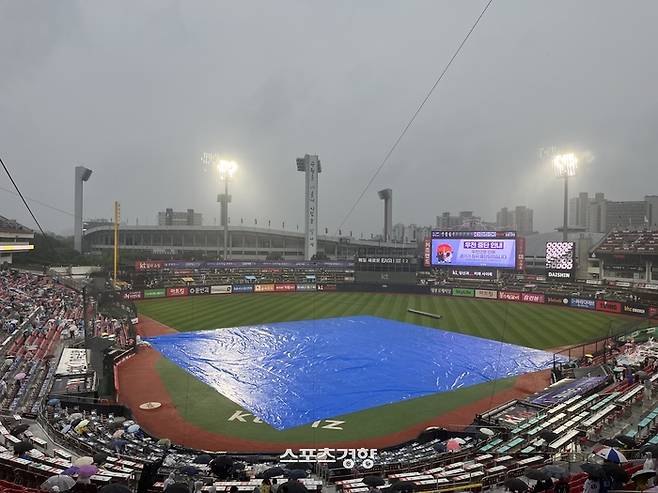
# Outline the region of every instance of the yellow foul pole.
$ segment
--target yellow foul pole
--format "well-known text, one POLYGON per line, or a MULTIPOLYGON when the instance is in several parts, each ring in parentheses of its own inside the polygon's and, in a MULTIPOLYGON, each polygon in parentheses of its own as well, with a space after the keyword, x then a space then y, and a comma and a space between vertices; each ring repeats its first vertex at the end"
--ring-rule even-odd
POLYGON ((113 285, 115 290, 116 290, 118 258, 119 228, 120 216, 120 205, 118 201, 114 201, 114 249, 113 272, 113 285))

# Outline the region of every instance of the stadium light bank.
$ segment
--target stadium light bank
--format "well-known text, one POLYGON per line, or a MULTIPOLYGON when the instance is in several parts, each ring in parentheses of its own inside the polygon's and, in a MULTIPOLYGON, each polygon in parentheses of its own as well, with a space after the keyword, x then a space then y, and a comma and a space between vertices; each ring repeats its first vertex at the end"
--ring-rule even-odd
POLYGON ((554 172, 557 178, 564 179, 564 183, 563 230, 563 241, 568 241, 568 185, 569 177, 575 176, 576 174, 578 163, 578 158, 575 153, 556 154, 552 160, 554 172))
POLYGON ((228 260, 228 205, 231 201, 231 197, 228 192, 229 182, 234 176, 238 169, 238 165, 235 161, 222 159, 215 153, 204 153, 202 157, 202 162, 205 166, 216 167, 220 181, 224 181, 224 194, 219 194, 217 200, 221 205, 221 220, 224 228, 223 241, 223 259, 228 260))

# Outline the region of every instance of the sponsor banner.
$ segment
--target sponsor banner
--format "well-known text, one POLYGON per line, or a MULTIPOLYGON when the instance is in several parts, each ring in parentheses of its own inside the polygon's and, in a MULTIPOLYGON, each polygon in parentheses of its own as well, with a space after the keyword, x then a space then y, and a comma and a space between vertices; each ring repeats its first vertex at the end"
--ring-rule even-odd
POLYGON ((123 300, 136 300, 143 299, 144 295, 142 291, 132 291, 128 292, 123 292, 121 296, 123 300))
POLYGON ((622 309, 621 303, 613 301, 597 300, 594 308, 598 311, 613 313, 621 313, 622 309))
MULTIPOLYGON (((233 290, 231 285, 214 285, 210 287, 210 294, 230 294, 233 290)), ((252 286, 248 286, 246 287, 250 287, 252 286)))
POLYGON ((335 284, 318 284, 317 286, 317 290, 320 291, 335 291, 338 289, 337 288, 335 284))
POLYGON ((187 296, 188 294, 188 288, 186 287, 169 287, 171 288, 166 288, 166 296, 169 297, 174 297, 187 296))
POLYGON ((135 261, 135 271, 154 270, 161 270, 164 266, 164 261, 151 261, 145 260, 147 261, 135 261))
POLYGON ((452 268, 448 270, 449 277, 460 278, 473 278, 496 279, 496 273, 495 269, 479 268, 452 268))
POLYGON ((521 299, 521 293, 517 292, 505 291, 499 291, 498 296, 498 298, 502 300, 515 301, 520 301, 521 299))
POLYGON ((569 298, 569 306, 577 308, 585 309, 594 310, 596 306, 595 300, 576 298, 569 298))
POLYGON ((470 288, 453 288, 452 291, 452 296, 469 297, 474 297, 475 295, 475 290, 470 288))
POLYGON ((189 287, 189 295, 204 295, 211 294, 210 286, 193 286, 189 287))
POLYGON ((631 287, 631 283, 629 282, 618 281, 610 283, 616 286, 623 287, 631 287))
POLYGON ((412 259, 408 257, 359 257, 355 260, 357 264, 408 264, 412 263, 412 259))
POLYGON ((296 291, 308 292, 309 291, 316 291, 316 285, 314 284, 297 284, 296 287, 296 291))
POLYGON ((624 303, 622 307, 622 313, 639 316, 646 316, 648 313, 648 307, 645 305, 634 303, 624 303))
POLYGON ((166 296, 166 292, 164 288, 159 288, 161 289, 150 289, 144 290, 144 298, 153 298, 164 297, 166 296))
POLYGON ((584 282, 587 284, 592 285, 600 285, 602 284, 601 280, 593 279, 588 279, 584 282))
POLYGON ((573 277, 573 273, 570 271, 547 271, 546 274, 549 279, 560 279, 571 280, 573 277))
POLYGON ((274 292, 275 288, 275 284, 258 284, 254 285, 254 292, 274 292))
POLYGON ((497 292, 496 290, 476 289, 475 292, 475 297, 478 298, 493 299, 497 299, 497 292))
POLYGON ((290 292, 295 291, 297 285, 293 284, 275 284, 274 287, 274 291, 279 292, 290 292))
POLYGON ((542 293, 521 293, 521 301, 529 303, 537 303, 544 304, 545 302, 545 295, 542 293))
MULTIPOLYGON (((253 285, 243 284, 239 284, 237 285, 232 285, 232 293, 247 293, 252 292, 254 291, 254 287, 253 285)), ((213 286, 213 288, 217 288, 222 286, 213 286)))
POLYGON ((545 303, 548 304, 557 305, 561 305, 565 306, 569 304, 569 299, 566 297, 562 295, 558 294, 550 294, 550 293, 545 295, 545 303))
POLYGON ((526 243, 524 237, 518 237, 516 245, 516 270, 524 272, 526 268, 525 251, 526 243))
POLYGON ((424 240, 423 251, 423 262, 425 267, 430 267, 431 265, 431 238, 425 238, 424 240))
POLYGON ((452 295, 452 289, 450 288, 436 287, 432 287, 430 291, 433 295, 450 296, 452 295))
POLYGON ((553 406, 565 401, 576 395, 585 395, 592 390, 603 384, 608 378, 604 376, 598 376, 594 377, 586 377, 572 380, 562 385, 556 387, 550 388, 536 396, 530 403, 543 406, 553 406))

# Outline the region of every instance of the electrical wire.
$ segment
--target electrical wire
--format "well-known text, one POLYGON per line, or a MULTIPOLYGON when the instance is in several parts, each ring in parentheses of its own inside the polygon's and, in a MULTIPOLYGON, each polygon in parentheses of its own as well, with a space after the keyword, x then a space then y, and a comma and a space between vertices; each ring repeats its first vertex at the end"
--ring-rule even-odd
POLYGON ((44 237, 45 239, 46 234, 40 224, 19 188, 1 157, 0 158, 0 162, 10 180, 28 211, 44 237))
MULTIPOLYGON (((50 204, 40 201, 31 197, 25 196, 25 198, 32 202, 53 210, 73 217, 74 215, 73 213, 59 208, 50 204)), ((0 190, 11 194, 16 196, 20 195, 9 189, 0 186, 0 190)))
POLYGON ((444 68, 426 95, 386 154, 384 158, 346 215, 341 222, 335 234, 341 229, 354 211, 374 181, 386 164, 388 160, 395 150, 431 96, 435 89, 441 81, 454 61, 460 53, 463 47, 472 34, 494 0, 489 0, 486 4, 444 68))

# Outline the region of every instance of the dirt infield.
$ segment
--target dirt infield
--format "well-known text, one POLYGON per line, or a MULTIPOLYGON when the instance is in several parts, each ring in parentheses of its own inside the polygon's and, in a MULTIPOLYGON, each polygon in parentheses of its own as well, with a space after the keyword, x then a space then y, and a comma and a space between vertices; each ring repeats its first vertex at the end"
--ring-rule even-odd
MULTIPOLYGON (((307 442, 284 443, 247 440, 214 433, 198 427, 187 421, 179 414, 164 384, 161 380, 155 364, 162 357, 156 350, 146 347, 141 347, 136 355, 123 362, 118 368, 118 399, 131 409, 136 419, 144 429, 154 436, 171 439, 175 443, 195 448, 214 451, 255 452, 281 452, 288 448, 295 450, 306 447, 316 448, 319 444, 307 442), (150 400, 162 403, 161 407, 155 410, 140 410, 139 405, 150 400)), ((428 426, 442 426, 449 429, 462 429, 473 421, 476 415, 510 400, 523 398, 546 387, 550 378, 549 371, 520 376, 513 387, 460 407, 431 419, 395 433, 370 439, 331 443, 334 448, 354 448, 358 447, 381 448, 412 439, 428 426)), ((177 331, 140 314, 138 331, 141 336, 153 336, 177 331)))

